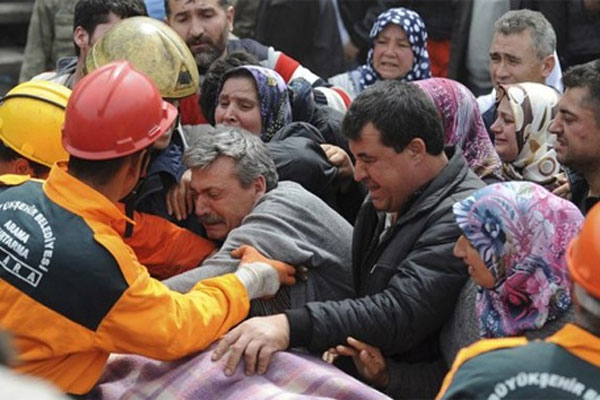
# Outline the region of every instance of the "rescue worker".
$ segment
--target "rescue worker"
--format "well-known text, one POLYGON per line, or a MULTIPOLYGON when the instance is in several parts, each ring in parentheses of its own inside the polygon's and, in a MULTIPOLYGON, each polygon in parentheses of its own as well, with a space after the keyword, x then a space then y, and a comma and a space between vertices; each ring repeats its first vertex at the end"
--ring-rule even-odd
MULTIPOLYGON (((61 130, 64 120, 64 112, 71 90, 57 83, 39 80, 24 83, 12 89, 0 103, 0 174, 10 173, 30 176, 38 178, 46 178, 53 163, 59 160, 66 160, 68 156, 61 143, 61 130)), ((172 225, 162 218, 135 212, 136 234, 127 238, 127 244, 133 248, 141 263, 145 265, 154 278, 165 279, 198 266, 206 256, 214 250, 214 245, 189 231, 172 225), (172 245, 165 249, 162 245, 161 238, 167 232, 172 245)), ((114 226, 123 233, 128 225, 133 227, 132 223, 114 226)), ((168 144, 168 135, 160 140, 168 144)), ((132 219, 135 214, 131 211, 132 219)))
MULTIPOLYGON (((73 89, 75 85, 84 75, 85 58, 91 48, 99 38, 103 35, 115 24, 119 21, 133 16, 148 15, 143 0, 79 0, 70 5, 70 16, 63 15, 60 22, 56 21, 55 29, 59 23, 65 23, 64 19, 71 20, 67 27, 63 25, 60 29, 60 36, 69 40, 75 51, 74 55, 60 58, 56 63, 56 70, 42 73, 33 77, 32 80, 47 80, 59 83, 73 89)), ((68 3, 72 0, 59 0, 62 3, 68 3)), ((58 0, 53 0, 53 3, 58 3, 58 0)), ((61 4, 61 8, 67 6, 61 4)), ((54 8, 59 7, 54 4, 54 8)))
MULTIPOLYGON (((83 78, 76 87, 68 102, 63 133, 63 144, 70 156, 68 163, 55 163, 46 182, 5 174, 0 179, 5 186, 0 194, 0 326, 12 333, 18 356, 17 371, 45 378, 66 392, 79 395, 88 392, 98 380, 111 352, 132 353, 163 360, 172 360, 203 349, 247 315, 251 299, 275 294, 281 281, 291 285, 293 268, 285 265, 269 265, 244 257, 235 273, 200 282, 185 294, 172 292, 161 283, 151 278, 130 247, 125 244, 112 225, 129 220, 115 204, 136 185, 146 167, 150 147, 171 130, 177 115, 177 109, 163 100, 153 82, 126 62, 110 64, 83 78)), ((168 232, 160 238, 168 245, 168 232)))
MULTIPOLYGON (((86 71, 91 72, 108 63, 118 60, 127 60, 153 80, 164 99, 178 107, 180 99, 194 94, 199 84, 199 76, 194 59, 185 42, 166 24, 148 17, 139 16, 125 19, 118 23, 93 46, 86 59, 86 71)), ((204 230, 193 214, 180 221, 170 214, 167 208, 166 196, 170 188, 179 182, 186 169, 183 163, 183 152, 187 146, 184 134, 178 121, 172 136, 166 136, 155 143, 154 147, 157 151, 152 155, 147 175, 137 188, 130 198, 126 199, 127 215, 132 217, 134 209, 138 211, 157 215, 199 234, 203 234, 204 230)), ((129 226, 124 237, 130 237, 133 232, 129 226)))
POLYGON ((446 377, 438 398, 449 399, 555 399, 597 399, 600 395, 600 263, 600 205, 596 205, 588 214, 581 231, 570 243, 566 252, 567 265, 573 282, 573 296, 575 307, 575 322, 565 326, 555 334, 544 341, 527 342, 526 337, 508 338, 481 341, 461 351, 458 355, 451 370, 446 377))
POLYGON ((61 143, 61 128, 64 121, 64 113, 71 90, 59 84, 43 81, 30 81, 18 85, 9 91, 5 97, 0 100, 0 174, 11 174, 28 175, 39 178, 46 178, 51 167, 57 160, 66 160, 68 156, 61 143))

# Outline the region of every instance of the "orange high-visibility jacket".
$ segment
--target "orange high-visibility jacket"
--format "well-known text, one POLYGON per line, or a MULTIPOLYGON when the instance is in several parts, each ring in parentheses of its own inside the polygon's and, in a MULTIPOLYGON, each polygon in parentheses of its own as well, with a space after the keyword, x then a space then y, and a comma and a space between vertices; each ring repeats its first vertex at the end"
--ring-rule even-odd
POLYGON ((73 177, 60 165, 54 165, 46 182, 6 175, 0 179, 5 186, 0 189, 0 327, 12 333, 19 357, 18 371, 35 375, 49 380, 66 392, 80 394, 88 392, 99 379, 110 352, 138 354, 157 359, 169 360, 178 358, 205 348, 246 316, 249 309, 249 300, 243 284, 232 274, 200 282, 187 294, 174 293, 152 277, 114 227, 129 219, 109 199, 73 177))
MULTIPOLYGON (((124 240, 134 251, 139 260, 148 270, 152 277, 163 280, 197 267, 217 248, 213 242, 198 235, 187 229, 182 228, 159 216, 150 214, 134 212, 135 225, 132 235, 124 240)), ((112 226, 123 238, 126 226, 126 220, 115 221, 112 226)), ((125 206, 119 202, 118 207, 125 214, 125 206)))

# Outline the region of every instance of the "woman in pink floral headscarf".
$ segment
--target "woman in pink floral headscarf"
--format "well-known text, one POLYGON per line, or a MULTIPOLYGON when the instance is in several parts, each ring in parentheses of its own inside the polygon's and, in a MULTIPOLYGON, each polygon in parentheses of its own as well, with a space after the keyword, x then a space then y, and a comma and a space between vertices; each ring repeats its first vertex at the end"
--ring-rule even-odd
POLYGON ((444 144, 448 146, 455 145, 461 148, 470 168, 481 178, 489 183, 503 180, 501 161, 487 132, 474 96, 465 86, 453 80, 442 78, 432 78, 414 82, 418 86, 432 99, 440 114, 445 133, 444 144))
POLYGON ((571 304, 570 287, 564 255, 569 242, 579 231, 583 218, 579 210, 570 202, 554 195, 539 185, 528 182, 507 182, 488 186, 477 191, 470 197, 454 205, 456 222, 463 232, 455 247, 455 255, 465 260, 472 278, 480 287, 476 300, 476 307, 481 337, 498 337, 520 335, 525 331, 538 329, 567 310, 571 304))

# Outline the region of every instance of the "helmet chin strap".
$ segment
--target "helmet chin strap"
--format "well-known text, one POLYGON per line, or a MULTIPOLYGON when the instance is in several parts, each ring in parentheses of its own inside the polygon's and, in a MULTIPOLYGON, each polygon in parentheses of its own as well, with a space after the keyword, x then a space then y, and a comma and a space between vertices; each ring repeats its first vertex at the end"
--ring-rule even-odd
MULTIPOLYGON (((131 191, 122 198, 118 201, 125 205, 125 213, 127 217, 133 220, 135 208, 135 200, 137 193, 142 185, 146 176, 147 169, 150 163, 151 158, 155 151, 151 146, 146 151, 142 158, 141 163, 141 169, 140 176, 136 184, 131 191)), ((124 238, 128 238, 132 236, 133 232, 133 224, 127 222, 125 227, 124 238)))
POLYGON ((143 182, 147 175, 148 169, 151 163, 152 158, 159 152, 150 145, 145 151, 141 158, 140 174, 137 182, 133 189, 126 195, 120 201, 127 198, 133 193, 137 191, 143 182))

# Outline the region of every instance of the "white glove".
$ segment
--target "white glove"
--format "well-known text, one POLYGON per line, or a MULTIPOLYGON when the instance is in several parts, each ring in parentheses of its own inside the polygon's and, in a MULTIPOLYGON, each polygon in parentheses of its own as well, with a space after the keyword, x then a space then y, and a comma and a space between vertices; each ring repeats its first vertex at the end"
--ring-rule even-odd
POLYGON ((235 274, 245 287, 247 291, 248 295, 251 300, 267 296, 271 296, 276 294, 280 287, 280 281, 278 273, 273 267, 265 263, 259 262, 241 264, 234 274, 235 274))

